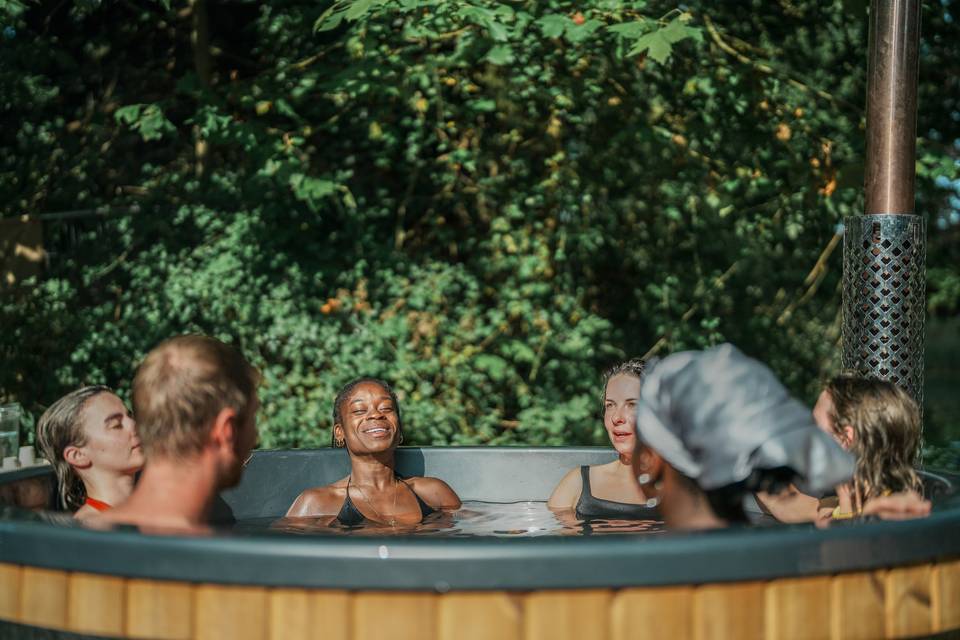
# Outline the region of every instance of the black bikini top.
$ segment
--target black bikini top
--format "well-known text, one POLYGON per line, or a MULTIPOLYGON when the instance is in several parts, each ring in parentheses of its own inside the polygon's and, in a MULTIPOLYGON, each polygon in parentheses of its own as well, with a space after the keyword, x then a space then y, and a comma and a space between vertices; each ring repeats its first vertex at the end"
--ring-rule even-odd
MULTIPOLYGON (((345 500, 335 520, 345 526, 356 526, 370 521, 354 504, 349 494, 350 482, 349 476, 345 500)), ((424 501, 406 482, 398 473, 395 478, 407 487, 417 500, 421 515, 421 520, 437 511, 424 501)))
POLYGON ((592 495, 590 481, 590 467, 585 465, 580 467, 582 480, 582 487, 581 494, 576 506, 576 515, 580 520, 592 519, 649 520, 662 520, 661 516, 655 507, 649 507, 643 504, 631 504, 597 498, 592 495))

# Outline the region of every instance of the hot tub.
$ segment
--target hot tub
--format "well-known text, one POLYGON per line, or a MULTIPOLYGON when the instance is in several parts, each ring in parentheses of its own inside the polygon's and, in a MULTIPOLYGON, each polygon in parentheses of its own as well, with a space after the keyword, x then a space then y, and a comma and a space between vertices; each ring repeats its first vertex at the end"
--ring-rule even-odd
MULTIPOLYGON (((647 634, 668 638, 830 637, 839 638, 913 637, 960 630, 960 498, 949 476, 924 474, 935 512, 927 519, 905 522, 869 522, 818 530, 810 526, 777 526, 695 533, 531 537, 297 536, 261 530, 246 534, 235 528, 207 537, 159 537, 128 531, 101 532, 51 524, 29 511, 7 506, 0 524, 0 636, 60 633, 159 638, 493 639, 629 638, 647 634)), ((590 448, 490 448, 402 448, 397 455, 401 474, 441 476, 466 500, 498 502, 544 500, 567 468, 610 460, 611 450, 590 448)), ((218 515, 245 522, 280 516, 303 488, 327 483, 347 474, 347 458, 342 449, 263 452, 254 455, 239 487, 223 494, 218 515)), ((51 485, 48 467, 0 476, 0 496, 13 503, 27 495, 48 497, 51 485)))

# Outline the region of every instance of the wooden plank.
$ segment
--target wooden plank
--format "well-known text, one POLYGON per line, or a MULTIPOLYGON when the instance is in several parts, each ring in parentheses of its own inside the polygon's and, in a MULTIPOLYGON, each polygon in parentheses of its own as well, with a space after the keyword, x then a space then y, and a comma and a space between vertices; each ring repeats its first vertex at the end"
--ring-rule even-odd
POLYGON ((161 640, 188 640, 193 637, 193 588, 189 583, 131 579, 127 581, 125 628, 126 635, 132 638, 147 638, 161 640))
POLYGON ((693 634, 693 587, 682 586, 678 587, 643 588, 624 589, 616 593, 610 608, 611 636, 612 640, 626 640, 649 635, 649 631, 655 631, 655 636, 663 638, 690 638, 693 634))
POLYGON ((929 564, 912 567, 891 569, 887 572, 885 581, 886 593, 886 637, 899 638, 929 634, 932 630, 932 617, 931 587, 932 569, 929 564))
POLYGON ((853 640, 862 639, 867 640, 884 637, 885 631, 885 587, 886 571, 879 571, 837 575, 831 579, 831 635, 835 640, 846 639, 853 640))
POLYGON ((504 592, 472 592, 448 594, 438 597, 438 640, 521 640, 521 606, 520 598, 504 592))
POLYGON ((350 640, 350 596, 344 591, 312 591, 304 589, 273 589, 268 593, 269 605, 269 636, 274 640, 293 640, 313 638, 321 634, 324 640, 350 640))
POLYGON ((65 629, 67 621, 67 596, 68 576, 67 572, 25 566, 22 571, 19 621, 26 624, 54 629, 65 629))
POLYGON ((18 619, 22 569, 19 565, 4 564, 0 563, 0 618, 9 621, 15 621, 18 619))
POLYGON ((765 631, 765 595, 766 585, 762 582, 743 582, 745 583, 709 584, 696 588, 693 593, 692 623, 693 627, 693 638, 707 640, 763 638, 765 631))
POLYGON ((265 637, 268 631, 268 599, 267 590, 261 587, 217 585, 198 585, 194 589, 194 637, 198 640, 260 640, 265 637))
POLYGON ((437 601, 438 596, 427 593, 408 593, 367 592, 354 594, 351 615, 351 627, 354 640, 432 640, 436 637, 437 601))
POLYGON ((765 596, 765 636, 772 639, 801 639, 828 638, 830 634, 830 587, 831 579, 828 575, 808 578, 778 579, 767 584, 765 596))
POLYGON ((68 609, 67 626, 69 630, 81 633, 105 635, 122 635, 124 631, 125 599, 125 581, 118 577, 79 573, 71 573, 68 579, 68 609))
POLYGON ((523 598, 523 636, 525 640, 581 640, 585 638, 601 638, 609 636, 610 622, 610 610, 613 600, 613 592, 608 590, 570 590, 568 591, 547 591, 530 593, 523 598))
POLYGON ((933 613, 932 620, 933 632, 941 632, 960 629, 960 561, 953 561, 936 564, 932 570, 932 607, 933 613))

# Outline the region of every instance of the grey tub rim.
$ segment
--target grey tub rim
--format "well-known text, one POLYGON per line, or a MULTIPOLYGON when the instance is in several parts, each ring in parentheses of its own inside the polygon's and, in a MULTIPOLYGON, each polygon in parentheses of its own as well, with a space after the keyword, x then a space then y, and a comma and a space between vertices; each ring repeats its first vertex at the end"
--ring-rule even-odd
MULTIPOLYGON (((819 530, 810 525, 739 528, 707 532, 524 538, 469 538, 361 536, 300 536, 278 533, 242 534, 226 531, 212 537, 147 535, 132 531, 94 531, 75 526, 56 526, 31 514, 9 509, 0 523, 0 563, 127 577, 190 582, 326 589, 428 591, 570 589, 682 585, 809 576, 888 568, 960 558, 960 496, 955 491, 935 501, 934 513, 926 519, 898 522, 867 522, 819 530)), ((508 465, 527 459, 527 473, 575 459, 589 464, 611 458, 610 450, 598 448, 411 448, 402 450, 397 463, 401 471, 418 471, 421 464, 429 474, 467 454, 484 458, 497 454, 508 465)), ((343 453, 332 450, 258 452, 242 485, 223 496, 226 504, 236 509, 265 493, 265 479, 277 464, 308 463, 313 475, 335 476, 344 469, 343 453)), ((256 505, 288 504, 288 489, 267 491, 274 499, 261 499, 256 505)), ((570 465, 536 479, 541 486, 551 485, 570 465)))

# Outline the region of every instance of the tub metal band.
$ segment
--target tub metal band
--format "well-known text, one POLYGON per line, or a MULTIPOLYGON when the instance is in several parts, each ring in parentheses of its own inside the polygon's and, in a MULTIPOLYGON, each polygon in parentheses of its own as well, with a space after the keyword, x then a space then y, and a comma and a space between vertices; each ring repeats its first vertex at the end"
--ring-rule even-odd
POLYGON ((844 369, 862 375, 891 381, 899 385, 912 395, 922 408, 925 329, 925 220, 920 216, 909 214, 872 214, 850 217, 845 220, 843 263, 843 289, 842 364, 844 369))

